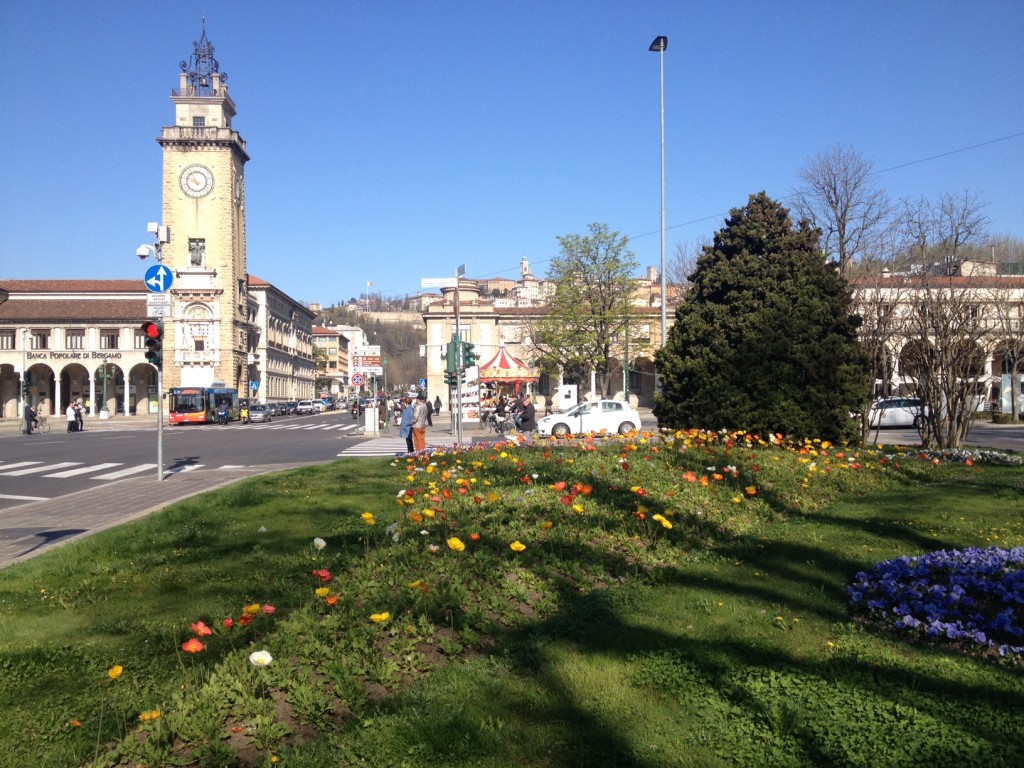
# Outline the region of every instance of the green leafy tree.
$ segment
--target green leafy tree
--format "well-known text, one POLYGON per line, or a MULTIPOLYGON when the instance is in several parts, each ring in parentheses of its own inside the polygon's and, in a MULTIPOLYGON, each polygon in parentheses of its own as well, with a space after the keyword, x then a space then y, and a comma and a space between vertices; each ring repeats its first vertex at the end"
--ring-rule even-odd
POLYGON ((589 225, 589 236, 567 235, 558 238, 561 248, 561 254, 551 261, 547 278, 555 287, 545 313, 530 324, 529 333, 535 349, 548 366, 585 375, 592 370, 597 374, 598 387, 607 396, 611 394, 613 360, 623 354, 627 335, 636 334, 640 327, 639 313, 632 300, 634 275, 639 266, 635 256, 628 248, 628 238, 610 230, 605 224, 596 223, 589 225))
POLYGON ((663 387, 654 409, 661 426, 741 429, 835 440, 855 437, 858 425, 851 417, 869 397, 867 359, 857 339, 858 318, 851 314, 851 300, 846 282, 818 249, 820 232, 804 221, 794 228, 788 210, 762 192, 751 196, 746 207, 733 210, 711 245, 705 246, 691 277, 692 287, 677 313, 665 347, 656 356, 663 387))

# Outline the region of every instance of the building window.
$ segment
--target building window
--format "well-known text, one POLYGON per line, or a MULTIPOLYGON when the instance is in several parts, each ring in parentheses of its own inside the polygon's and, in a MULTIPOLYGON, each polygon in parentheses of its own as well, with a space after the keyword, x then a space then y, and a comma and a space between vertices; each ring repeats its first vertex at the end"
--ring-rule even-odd
POLYGON ((205 127, 205 116, 193 116, 192 121, 193 119, 193 127, 205 127))
POLYGON ((140 329, 136 329, 134 336, 134 350, 142 350, 146 349, 145 343, 148 337, 140 329))
POLYGON ((205 262, 205 238, 189 238, 188 243, 191 266, 204 266, 205 262))
POLYGON ((115 330, 101 330, 100 339, 100 348, 104 350, 115 350, 119 348, 118 341, 118 332, 115 330))
POLYGON ((50 348, 49 343, 49 331, 45 330, 33 330, 30 335, 30 348, 33 350, 47 350, 50 348))
POLYGON ((0 350, 4 350, 7 351, 15 349, 15 334, 14 330, 4 330, 0 332, 0 350))
POLYGON ((195 337, 194 340, 194 350, 197 352, 205 352, 205 337, 195 337))
POLYGON ((65 330, 65 348, 69 350, 80 350, 84 349, 85 343, 85 330, 75 329, 73 330, 65 330))

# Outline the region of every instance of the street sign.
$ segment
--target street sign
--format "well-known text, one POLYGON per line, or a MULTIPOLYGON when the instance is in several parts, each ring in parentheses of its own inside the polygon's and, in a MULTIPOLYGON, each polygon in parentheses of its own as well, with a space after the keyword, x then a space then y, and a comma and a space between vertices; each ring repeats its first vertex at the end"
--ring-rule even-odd
POLYGON ((364 376, 360 373, 354 373, 351 378, 351 384, 354 386, 360 386, 365 382, 364 376))
POLYGON ((364 374, 372 373, 378 375, 383 375, 383 367, 381 361, 380 345, 368 345, 366 346, 358 346, 350 348, 350 355, 353 371, 364 374))
POLYGON ((162 293, 169 290, 173 282, 173 273, 166 267, 161 264, 157 264, 150 267, 145 274, 145 283, 149 291, 156 293, 162 293))
POLYGON ((456 277, 446 277, 442 278, 421 278, 421 288, 456 288, 458 281, 456 277))
POLYGON ((169 293, 152 293, 147 296, 147 318, 165 318, 171 316, 171 298, 169 293))

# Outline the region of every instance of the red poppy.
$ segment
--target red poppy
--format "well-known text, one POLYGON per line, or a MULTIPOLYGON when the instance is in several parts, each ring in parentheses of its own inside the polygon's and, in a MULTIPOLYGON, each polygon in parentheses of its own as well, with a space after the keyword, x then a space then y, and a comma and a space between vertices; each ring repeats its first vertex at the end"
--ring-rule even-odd
POLYGON ((224 628, 228 629, 232 628, 234 624, 234 621, 230 616, 223 621, 224 628))
POLYGON ((204 645, 196 638, 191 638, 181 646, 183 651, 194 654, 204 650, 204 645))
POLYGON ((243 627, 247 627, 254 619, 254 615, 250 614, 244 614, 239 618, 239 622, 243 627))
POLYGON ((212 631, 203 621, 198 621, 190 625, 191 630, 195 633, 197 637, 200 637, 212 635, 212 631))
POLYGON ((326 596, 325 601, 327 605, 332 606, 336 605, 338 601, 337 595, 331 595, 326 596))
POLYGON ((315 576, 323 583, 329 582, 332 578, 331 573, 326 569, 317 569, 310 572, 315 576))

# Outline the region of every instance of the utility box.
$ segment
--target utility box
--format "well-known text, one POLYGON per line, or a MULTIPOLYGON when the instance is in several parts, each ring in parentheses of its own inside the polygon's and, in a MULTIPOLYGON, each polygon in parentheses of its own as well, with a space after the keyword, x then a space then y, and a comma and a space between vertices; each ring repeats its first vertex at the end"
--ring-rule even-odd
POLYGON ((554 394, 552 398, 552 411, 556 413, 565 411, 578 404, 578 385, 574 384, 561 384, 555 388, 554 394))

